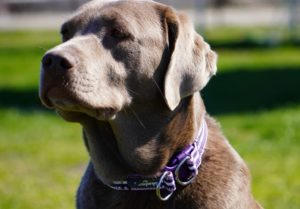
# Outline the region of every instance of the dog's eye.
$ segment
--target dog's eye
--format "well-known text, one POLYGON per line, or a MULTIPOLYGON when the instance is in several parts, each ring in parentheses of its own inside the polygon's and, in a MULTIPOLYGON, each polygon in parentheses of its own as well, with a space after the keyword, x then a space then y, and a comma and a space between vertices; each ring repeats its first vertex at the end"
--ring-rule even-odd
POLYGON ((111 37, 112 37, 116 39, 125 39, 129 37, 128 33, 126 33, 126 32, 122 30, 117 28, 113 28, 111 31, 111 35, 110 33, 111 37))

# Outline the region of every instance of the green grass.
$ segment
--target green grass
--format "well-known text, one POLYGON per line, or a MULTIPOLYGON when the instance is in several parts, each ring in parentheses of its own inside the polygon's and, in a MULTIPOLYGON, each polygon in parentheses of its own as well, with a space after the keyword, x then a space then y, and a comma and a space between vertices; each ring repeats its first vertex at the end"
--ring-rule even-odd
POLYGON ((4 110, 0 110, 1 123, 0 130, 0 177, 1 181, 0 186, 0 208, 4 208, 8 209, 13 208, 29 208, 72 208, 74 200, 74 193, 80 177, 87 161, 87 155, 82 142, 79 125, 71 124, 67 124, 55 115, 46 113, 42 114, 38 112, 26 113, 9 108, 4 110))
POLYGON ((210 44, 218 46, 226 46, 231 45, 235 47, 249 47, 253 46, 268 47, 283 45, 288 45, 299 44, 299 26, 292 31, 291 31, 289 27, 285 26, 281 26, 275 27, 274 26, 268 27, 265 26, 257 27, 211 27, 208 26, 203 29, 199 27, 199 31, 205 38, 209 40, 210 44))
POLYGON ((290 47, 275 47, 277 48, 255 49, 215 49, 218 54, 218 66, 219 72, 227 71, 231 71, 236 69, 243 70, 259 71, 269 69, 282 69, 299 68, 300 64, 300 48, 290 47))
MULTIPOLYGON (((300 51, 298 47, 286 47, 244 49, 216 48, 219 55, 219 72, 203 93, 209 111, 219 120, 226 135, 250 167, 253 179, 253 193, 265 208, 279 209, 286 208, 293 209, 300 208, 300 140, 300 93, 298 89, 300 82, 300 51)), ((39 106, 37 98, 40 59, 47 49, 59 42, 59 37, 55 32, 41 31, 37 32, 0 32, 0 190, 0 209, 74 208, 75 192, 87 162, 88 157, 81 138, 81 129, 78 124, 66 123, 54 113, 46 111, 39 106)))
POLYGON ((1 35, 0 44, 1 48, 15 48, 19 49, 26 48, 35 48, 48 49, 44 47, 46 47, 60 41, 60 36, 58 31, 6 31, 1 31, 1 35))
POLYGON ((21 88, 25 88, 29 86, 34 86, 35 88, 38 84, 39 72, 40 64, 40 60, 42 56, 48 49, 52 47, 60 41, 59 33, 51 31, 32 32, 26 32, 18 31, 16 32, 1 32, 0 35, 0 87, 21 88))
POLYGON ((300 207, 300 180, 299 176, 300 170, 299 162, 300 158, 300 105, 297 106, 283 107, 275 110, 253 113, 235 114, 219 117, 221 123, 224 131, 232 144, 246 161, 249 166, 252 173, 253 181, 253 192, 255 197, 263 204, 265 208, 284 208, 295 209, 300 207))

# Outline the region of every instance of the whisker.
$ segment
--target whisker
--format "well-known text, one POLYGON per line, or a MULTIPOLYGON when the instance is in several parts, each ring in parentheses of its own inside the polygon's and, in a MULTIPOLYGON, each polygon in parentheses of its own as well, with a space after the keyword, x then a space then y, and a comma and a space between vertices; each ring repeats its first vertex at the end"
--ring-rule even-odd
POLYGON ((166 100, 165 96, 157 83, 153 77, 152 79, 153 81, 158 90, 163 98, 166 100))
POLYGON ((144 129, 146 129, 145 125, 143 123, 140 119, 136 112, 130 107, 130 109, 137 120, 144 129))
POLYGON ((138 93, 128 88, 127 87, 128 91, 129 91, 136 95, 140 95, 138 93))
POLYGON ((124 108, 124 113, 125 111, 126 116, 128 116, 127 108, 124 108))
POLYGON ((40 46, 37 46, 38 49, 41 49, 45 52, 48 50, 40 46))

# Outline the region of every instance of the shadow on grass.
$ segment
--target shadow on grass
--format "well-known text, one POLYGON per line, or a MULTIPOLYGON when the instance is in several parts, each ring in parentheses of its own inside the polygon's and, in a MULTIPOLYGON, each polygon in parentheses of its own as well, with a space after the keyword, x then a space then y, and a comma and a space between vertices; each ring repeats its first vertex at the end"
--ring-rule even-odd
POLYGON ((202 93, 207 109, 210 114, 220 114, 235 113, 260 110, 273 108, 289 104, 300 102, 300 68, 294 69, 288 68, 290 69, 262 70, 248 71, 238 70, 217 74, 204 89, 202 93))
POLYGON ((22 111, 48 111, 47 109, 43 107, 39 99, 38 94, 38 88, 15 89, 8 88, 4 88, 0 89, 0 107, 1 109, 8 108, 13 108, 18 109, 22 111))
MULTIPOLYGON (((290 69, 263 70, 247 71, 238 69, 234 71, 220 73, 212 79, 207 87, 203 90, 202 95, 206 104, 207 109, 209 113, 214 115, 219 114, 236 113, 261 110, 278 107, 284 105, 300 102, 300 69, 290 69)), ((37 87, 22 90, 18 89, 12 89, 6 88, 0 89, 0 108, 15 108, 24 111, 49 111, 42 106, 39 100, 37 87)))

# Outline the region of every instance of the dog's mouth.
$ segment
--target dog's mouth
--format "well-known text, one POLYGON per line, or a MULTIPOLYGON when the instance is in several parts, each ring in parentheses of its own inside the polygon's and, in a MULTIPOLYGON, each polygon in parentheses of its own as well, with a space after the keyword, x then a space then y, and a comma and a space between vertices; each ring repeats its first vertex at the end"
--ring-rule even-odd
POLYGON ((63 118, 68 121, 73 121, 75 122, 80 121, 87 118, 88 117, 94 118, 94 119, 103 121, 103 120, 107 121, 108 120, 112 120, 115 118, 118 111, 115 110, 111 108, 103 108, 92 110, 66 110, 62 108, 55 108, 58 114, 63 118))
POLYGON ((115 118, 116 114, 120 111, 118 108, 110 107, 103 107, 90 104, 75 97, 71 95, 60 97, 56 97, 52 95, 51 96, 51 91, 46 91, 42 93, 41 92, 40 97, 42 102, 46 107, 51 109, 55 109, 60 116, 68 121, 76 121, 82 118, 90 117, 94 118, 98 120, 111 120, 115 118))

